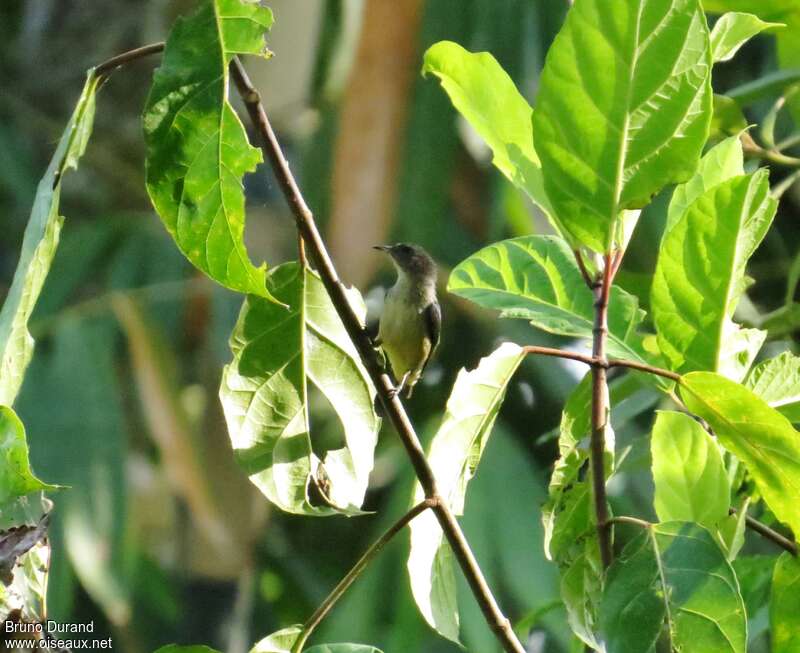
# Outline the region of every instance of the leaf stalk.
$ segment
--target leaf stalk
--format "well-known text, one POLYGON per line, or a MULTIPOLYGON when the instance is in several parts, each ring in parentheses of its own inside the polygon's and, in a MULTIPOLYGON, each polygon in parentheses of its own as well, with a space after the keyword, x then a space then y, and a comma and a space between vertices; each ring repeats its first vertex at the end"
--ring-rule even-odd
POLYGON ((395 536, 399 533, 415 518, 426 510, 435 506, 435 500, 425 499, 413 507, 383 533, 381 537, 373 543, 318 607, 305 623, 292 648, 292 653, 300 653, 307 640, 314 630, 328 614, 336 603, 370 563, 395 536))

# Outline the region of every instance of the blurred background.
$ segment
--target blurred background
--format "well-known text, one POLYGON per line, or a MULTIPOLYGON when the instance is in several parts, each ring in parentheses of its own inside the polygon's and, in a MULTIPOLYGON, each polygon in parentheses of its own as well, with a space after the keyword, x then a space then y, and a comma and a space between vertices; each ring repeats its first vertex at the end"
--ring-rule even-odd
MULTIPOLYGON (((242 298, 215 286, 186 264, 154 213, 145 194, 140 116, 157 57, 118 71, 101 91, 93 138, 79 171, 68 176, 61 205, 66 222, 60 247, 31 326, 38 345, 17 408, 28 430, 33 470, 46 481, 72 486, 54 496, 53 559, 49 585, 49 616, 64 621, 95 621, 97 637, 114 636, 116 650, 146 653, 167 642, 206 643, 229 653, 239 653, 273 630, 304 620, 363 551, 409 504, 413 480, 401 446, 389 427, 384 426, 366 506, 375 516, 317 519, 289 516, 272 509, 234 464, 217 393, 222 366, 231 358, 227 344, 242 298)), ((419 76, 423 50, 442 38, 494 54, 532 103, 545 53, 567 10, 565 0, 272 0, 276 23, 267 42, 276 55, 269 61, 246 61, 307 198, 323 229, 342 278, 364 292, 374 318, 394 273, 371 245, 402 240, 421 243, 441 262, 444 323, 442 346, 408 408, 424 440, 435 431, 458 368, 473 366, 501 341, 577 347, 516 321, 502 321, 443 292, 449 268, 490 241, 548 230, 533 206, 490 165, 490 154, 453 109, 436 81, 419 76)), ((191 0, 2 0, 0 18, 0 299, 9 286, 37 183, 79 93, 86 68, 122 51, 164 38, 176 16, 193 8, 191 0)), ((515 378, 467 501, 464 527, 503 608, 537 651, 573 651, 558 593, 558 570, 543 557, 539 509, 557 451, 555 432, 564 400, 585 370, 554 359, 528 361, 515 378)), ((427 628, 411 598, 405 567, 408 543, 406 535, 394 541, 316 632, 316 642, 353 641, 375 644, 388 653, 458 651, 427 628)), ((780 319, 779 340, 796 336, 795 289, 800 231, 797 190, 789 188, 773 228, 750 266, 755 282, 738 313, 746 324, 780 319)), ((616 511, 652 518, 648 431, 659 399, 632 377, 616 377, 613 422, 625 461, 610 490, 616 511)), ((297 256, 293 222, 267 167, 246 178, 248 205, 247 243, 253 259, 274 265, 297 256)), ((664 193, 641 219, 619 280, 647 306, 647 273, 653 269, 669 194, 664 193)), ((724 92, 779 69, 774 36, 763 36, 746 46, 733 61, 715 68, 715 91, 724 92)), ((464 643, 474 652, 497 648, 470 594, 465 590, 461 602, 464 643)), ((312 432, 321 436, 338 428, 331 408, 321 401, 312 407, 312 432)), ((778 92, 747 106, 747 121, 758 123, 769 110, 778 92)), ((777 132, 792 136, 792 122, 781 113, 777 132)), ((751 635, 757 652, 766 617, 751 635)), ((772 179, 777 184, 788 174, 776 166, 772 179)), ((753 541, 748 552, 756 557, 764 544, 753 541)), ((764 354, 783 345, 772 341, 764 354)))

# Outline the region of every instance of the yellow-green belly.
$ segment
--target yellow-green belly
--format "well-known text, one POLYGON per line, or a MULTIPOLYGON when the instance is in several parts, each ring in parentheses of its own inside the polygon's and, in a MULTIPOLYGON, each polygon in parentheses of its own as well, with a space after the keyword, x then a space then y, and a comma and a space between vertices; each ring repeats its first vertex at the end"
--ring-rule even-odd
POLYGON ((410 372, 407 384, 413 386, 417 381, 421 373, 421 369, 430 353, 431 343, 427 336, 423 316, 410 305, 400 302, 387 301, 380 323, 379 336, 396 379, 400 381, 406 372, 410 372))

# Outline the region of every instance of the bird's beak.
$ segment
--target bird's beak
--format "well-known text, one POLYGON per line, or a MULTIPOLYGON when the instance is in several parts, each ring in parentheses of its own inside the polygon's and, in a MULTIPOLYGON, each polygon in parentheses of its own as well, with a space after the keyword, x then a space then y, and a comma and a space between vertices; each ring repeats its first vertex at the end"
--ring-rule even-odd
POLYGON ((376 245, 378 246, 373 246, 373 249, 385 252, 389 252, 391 250, 391 246, 385 245, 376 245))

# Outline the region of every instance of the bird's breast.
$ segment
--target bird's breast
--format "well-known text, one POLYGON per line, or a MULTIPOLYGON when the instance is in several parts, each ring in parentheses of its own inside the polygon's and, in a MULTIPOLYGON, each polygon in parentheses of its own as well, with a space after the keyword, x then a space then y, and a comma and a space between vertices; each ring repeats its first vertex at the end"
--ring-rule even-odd
POLYGON ((423 364, 430 350, 431 343, 426 336, 423 316, 416 306, 398 293, 390 291, 387 296, 380 322, 379 336, 390 363, 395 376, 399 378, 407 372, 415 370, 423 364))

